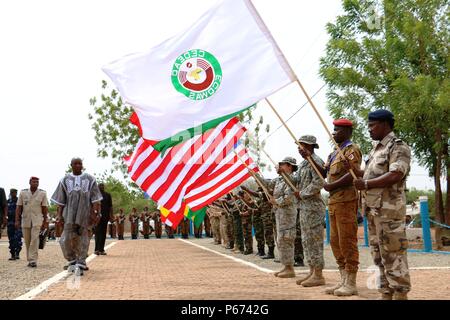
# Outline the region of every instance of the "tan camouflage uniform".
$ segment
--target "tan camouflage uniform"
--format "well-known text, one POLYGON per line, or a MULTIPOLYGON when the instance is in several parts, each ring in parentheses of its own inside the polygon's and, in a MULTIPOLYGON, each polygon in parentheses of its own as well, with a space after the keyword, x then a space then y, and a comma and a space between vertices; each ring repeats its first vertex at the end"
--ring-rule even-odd
POLYGON ((403 179, 398 183, 386 188, 372 188, 364 192, 363 207, 367 215, 369 230, 371 251, 374 262, 380 269, 380 293, 391 293, 395 291, 406 293, 411 290, 411 286, 407 258, 407 251, 408 243, 405 228, 406 205, 405 186, 406 177, 410 169, 411 152, 408 146, 391 132, 373 148, 366 163, 363 180, 376 178, 388 172, 399 172, 403 174, 403 179))

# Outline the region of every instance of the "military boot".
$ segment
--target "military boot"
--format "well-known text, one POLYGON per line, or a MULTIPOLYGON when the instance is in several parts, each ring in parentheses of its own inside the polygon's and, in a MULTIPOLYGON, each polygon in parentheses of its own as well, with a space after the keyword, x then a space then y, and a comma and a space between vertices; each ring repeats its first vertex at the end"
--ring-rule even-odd
POLYGON ((293 265, 286 265, 283 271, 278 273, 276 276, 280 278, 293 278, 295 277, 295 273, 293 265))
POLYGON ((326 289, 325 292, 327 294, 329 294, 333 295, 335 290, 336 290, 340 288, 344 285, 346 276, 347 274, 345 270, 346 269, 339 269, 340 275, 340 281, 334 286, 326 289))
POLYGON ((262 248, 258 248, 258 251, 257 256, 260 256, 261 257, 265 256, 265 249, 263 246, 262 248))
POLYGON ((334 291, 334 295, 337 296, 346 296, 357 295, 358 293, 356 285, 356 277, 357 273, 355 272, 350 272, 352 273, 347 273, 345 280, 344 285, 342 286, 338 289, 334 291))
POLYGON ((261 258, 264 259, 272 259, 276 258, 274 256, 274 247, 269 247, 267 255, 262 256, 261 258))
MULTIPOLYGON (((15 254, 11 254, 11 256, 8 260, 12 261, 16 260, 16 255, 15 254)), ((1 228, 0 230, 1 232, 1 228)))
POLYGON ((279 274, 285 271, 286 267, 285 265, 282 270, 279 271, 274 273, 274 277, 275 275, 277 278, 278 274, 279 274))
POLYGON ((248 255, 253 253, 253 248, 248 248, 244 251, 244 255, 248 255))
POLYGON ((393 294, 389 292, 384 292, 386 293, 381 293, 381 296, 376 300, 392 300, 393 298, 393 294))
POLYGON ((302 283, 303 282, 310 278, 313 274, 314 270, 311 266, 310 269, 310 270, 308 274, 304 277, 296 281, 297 286, 298 285, 301 285, 302 283))
POLYGON ((314 271, 311 277, 301 283, 302 286, 307 287, 313 287, 318 286, 325 285, 325 280, 322 274, 322 268, 314 268, 314 271))
POLYGON ((408 293, 404 292, 395 291, 393 295, 393 300, 408 300, 407 294, 408 293))
POLYGON ((299 258, 297 259, 295 259, 294 267, 302 267, 304 266, 304 262, 303 259, 299 258))

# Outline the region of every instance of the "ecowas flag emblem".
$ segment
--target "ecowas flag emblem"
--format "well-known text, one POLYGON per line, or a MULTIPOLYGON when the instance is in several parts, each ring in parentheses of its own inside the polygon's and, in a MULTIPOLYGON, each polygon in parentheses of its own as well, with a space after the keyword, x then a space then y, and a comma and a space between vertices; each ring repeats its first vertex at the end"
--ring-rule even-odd
POLYGON ((209 52, 199 49, 192 49, 178 56, 173 65, 171 79, 175 89, 190 99, 195 100, 202 100, 208 98, 216 93, 220 86, 222 78, 222 71, 218 60, 209 52))

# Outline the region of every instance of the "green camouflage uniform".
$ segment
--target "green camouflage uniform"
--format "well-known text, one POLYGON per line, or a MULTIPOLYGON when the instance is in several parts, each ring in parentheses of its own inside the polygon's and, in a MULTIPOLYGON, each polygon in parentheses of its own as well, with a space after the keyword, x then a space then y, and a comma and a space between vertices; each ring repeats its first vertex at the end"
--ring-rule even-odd
POLYGON ((272 206, 265 196, 264 192, 258 192, 259 196, 259 200, 258 202, 260 215, 262 220, 263 225, 264 237, 266 245, 270 248, 275 246, 274 241, 274 225, 273 221, 274 219, 272 211, 272 206))
POLYGON ((252 201, 255 203, 256 209, 253 214, 252 219, 253 227, 255 231, 255 238, 257 242, 257 245, 258 251, 264 251, 265 240, 264 235, 264 228, 261 209, 259 206, 261 204, 256 201, 252 201))
POLYGON ((405 227, 406 206, 405 187, 406 177, 410 169, 411 152, 408 146, 392 132, 373 147, 365 166, 363 180, 378 178, 388 172, 399 172, 403 174, 403 179, 398 183, 386 188, 373 188, 363 192, 363 207, 367 215, 369 231, 371 252, 374 262, 380 269, 380 293, 390 293, 394 291, 409 292, 411 287, 407 258, 407 250, 408 244, 405 227))
POLYGON ((242 213, 241 217, 243 233, 245 248, 245 250, 249 252, 253 252, 253 247, 252 224, 252 217, 255 211, 256 211, 256 207, 253 203, 247 204, 245 204, 243 200, 241 200, 241 204, 242 206, 240 208, 242 213), (247 212, 246 214, 244 213, 247 212))
POLYGON ((234 201, 232 198, 231 200, 227 200, 227 204, 229 208, 230 208, 232 212, 233 226, 233 235, 234 243, 238 248, 242 253, 244 250, 244 241, 242 225, 242 220, 238 209, 237 206, 240 205, 240 200, 234 201))

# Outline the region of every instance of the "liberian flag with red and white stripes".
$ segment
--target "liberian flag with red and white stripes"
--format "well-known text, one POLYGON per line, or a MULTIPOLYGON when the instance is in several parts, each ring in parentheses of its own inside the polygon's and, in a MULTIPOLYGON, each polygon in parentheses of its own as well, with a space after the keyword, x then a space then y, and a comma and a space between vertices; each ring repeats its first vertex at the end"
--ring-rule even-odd
POLYGON ((152 148, 152 142, 140 138, 133 154, 125 159, 131 179, 155 201, 161 206, 175 213, 184 213, 184 205, 194 206, 199 208, 210 203, 247 179, 250 175, 245 167, 235 155, 233 150, 238 146, 237 150, 247 160, 248 164, 252 164, 245 149, 237 143, 245 130, 236 117, 221 123, 216 127, 166 150, 164 154, 152 148), (205 193, 214 189, 218 189, 208 195, 205 193))

